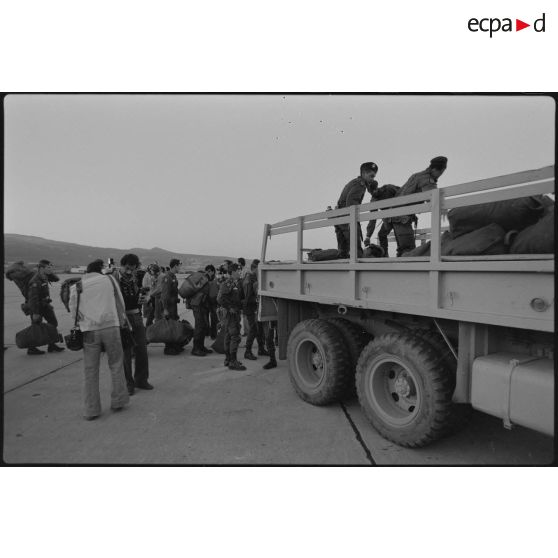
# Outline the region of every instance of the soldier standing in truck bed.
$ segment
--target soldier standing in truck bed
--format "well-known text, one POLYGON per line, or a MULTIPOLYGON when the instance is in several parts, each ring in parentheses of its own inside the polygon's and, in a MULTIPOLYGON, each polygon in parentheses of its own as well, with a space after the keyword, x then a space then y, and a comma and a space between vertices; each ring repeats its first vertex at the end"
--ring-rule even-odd
MULTIPOLYGON (((423 192, 437 188, 437 180, 443 174, 447 167, 447 158, 443 156, 437 156, 431 160, 428 168, 420 172, 413 174, 398 192, 396 197, 399 197, 423 192)), ((413 222, 417 222, 417 215, 407 215, 389 218, 389 220, 393 226, 398 246, 397 251, 397 256, 400 257, 403 253, 414 249, 416 245, 413 229, 413 222)))
MULTIPOLYGON (((348 183, 344 188, 337 203, 336 209, 348 207, 354 205, 360 205, 367 190, 371 195, 379 185, 374 179, 378 170, 378 166, 372 162, 365 162, 360 167, 360 176, 355 178, 348 183)), ((347 224, 335 225, 335 229, 340 259, 349 257, 350 245, 350 226, 347 224)), ((358 228, 358 244, 357 248, 358 256, 362 256, 362 249, 361 245, 362 237, 362 232, 360 226, 358 228)))

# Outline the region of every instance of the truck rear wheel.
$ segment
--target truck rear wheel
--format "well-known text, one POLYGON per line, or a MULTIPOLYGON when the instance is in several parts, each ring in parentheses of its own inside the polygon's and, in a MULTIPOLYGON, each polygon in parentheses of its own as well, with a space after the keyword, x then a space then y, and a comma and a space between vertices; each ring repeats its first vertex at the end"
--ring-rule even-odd
POLYGON ((401 334, 390 333, 382 336, 369 343, 361 354, 357 367, 356 385, 360 404, 371 423, 382 436, 402 446, 409 447, 421 447, 444 435, 451 410, 452 385, 448 375, 431 345, 427 342, 409 333, 401 334))
MULTIPOLYGON (((412 330, 412 334, 430 344, 438 354, 441 363, 445 368, 450 378, 452 395, 456 384, 456 377, 457 361, 442 336, 436 331, 425 329, 412 330)), ((445 435, 450 435, 462 428, 468 423, 472 416, 473 411, 470 404, 452 402, 450 415, 445 430, 445 435)))
POLYGON ((356 394, 355 378, 356 372, 356 366, 361 353, 364 348, 373 338, 367 331, 353 322, 344 318, 337 317, 326 320, 336 326, 341 334, 349 352, 351 373, 350 379, 347 392, 347 396, 354 397, 356 394))
POLYGON ((323 319, 312 319, 302 321, 295 326, 289 337, 287 351, 290 380, 300 398, 314 405, 325 405, 340 400, 346 395, 351 377, 350 359, 347 348, 336 327, 323 319))

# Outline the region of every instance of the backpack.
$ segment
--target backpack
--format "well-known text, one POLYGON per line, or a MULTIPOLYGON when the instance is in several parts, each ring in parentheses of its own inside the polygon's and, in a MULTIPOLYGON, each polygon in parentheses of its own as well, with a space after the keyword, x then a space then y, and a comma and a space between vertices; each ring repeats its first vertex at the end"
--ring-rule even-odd
POLYGON ((193 297, 197 292, 203 288, 208 281, 207 277, 203 271, 199 271, 191 274, 191 275, 184 279, 178 290, 179 295, 184 299, 188 299, 193 297))
POLYGON ((378 201, 396 197, 400 189, 400 187, 390 184, 386 184, 379 188, 375 191, 372 196, 372 201, 378 201))
POLYGON ((35 271, 25 265, 23 261, 17 261, 8 267, 5 273, 5 277, 9 280, 13 281, 17 286, 26 300, 28 297, 28 290, 30 279, 34 276, 35 271))
POLYGON ((70 312, 69 303, 71 286, 80 282, 81 281, 81 277, 77 278, 70 278, 65 280, 62 284, 60 290, 60 296, 61 300, 65 307, 68 312, 70 312))

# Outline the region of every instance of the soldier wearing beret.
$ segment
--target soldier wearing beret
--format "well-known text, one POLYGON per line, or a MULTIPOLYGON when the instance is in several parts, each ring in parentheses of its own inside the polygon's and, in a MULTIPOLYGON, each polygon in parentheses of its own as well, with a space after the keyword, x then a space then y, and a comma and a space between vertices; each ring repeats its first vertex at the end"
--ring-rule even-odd
MULTIPOLYGON (((396 197, 399 197, 423 192, 437 188, 437 181, 447 168, 448 159, 443 156, 437 156, 431 160, 428 168, 420 172, 413 174, 397 193, 396 197)), ((392 226, 394 231, 397 243, 397 256, 400 257, 403 253, 411 250, 415 248, 415 239, 413 229, 413 221, 416 227, 417 215, 407 215, 403 216, 393 217, 388 220, 392 226)))
MULTIPOLYGON (((336 208, 342 208, 361 204, 366 190, 372 195, 379 183, 374 179, 378 170, 378 166, 372 162, 365 162, 360 167, 360 175, 349 182, 344 188, 337 203, 336 208)), ((347 224, 335 225, 335 230, 337 239, 339 254, 340 258, 345 258, 349 257, 350 245, 350 226, 347 224)), ((358 228, 358 244, 357 248, 358 256, 362 256, 362 232, 360 226, 358 228)), ((374 229, 375 221, 369 224, 368 227, 374 229)))

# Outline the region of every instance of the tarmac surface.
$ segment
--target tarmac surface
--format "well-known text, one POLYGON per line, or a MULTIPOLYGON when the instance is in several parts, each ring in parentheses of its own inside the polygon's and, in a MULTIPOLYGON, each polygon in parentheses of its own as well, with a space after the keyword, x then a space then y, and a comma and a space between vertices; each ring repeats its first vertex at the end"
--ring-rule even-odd
MULTIPOLYGON (((325 407, 316 407, 299 400, 290 384, 286 361, 280 361, 276 369, 262 370, 266 357, 244 362, 248 369, 242 372, 231 371, 223 366, 223 355, 213 354, 203 358, 190 355, 191 342, 180 356, 164 356, 162 344, 148 345, 151 391, 137 390, 126 410, 116 413, 109 410, 110 379, 105 355, 101 362, 101 393, 103 413, 99 419, 90 422, 82 419, 83 360, 81 351, 30 356, 15 346, 15 333, 30 324, 19 308, 22 298, 15 284, 5 280, 4 369, 3 430, 3 461, 8 464, 128 464, 303 465, 540 465, 552 463, 554 454, 552 438, 521 427, 505 431, 499 419, 477 412, 462 430, 425 448, 411 450, 397 446, 381 437, 366 420, 356 399, 325 407)), ((61 334, 69 332, 73 320, 59 300, 59 284, 53 284, 51 292, 61 334)), ((193 323, 191 313, 181 304, 180 315, 193 323)))

